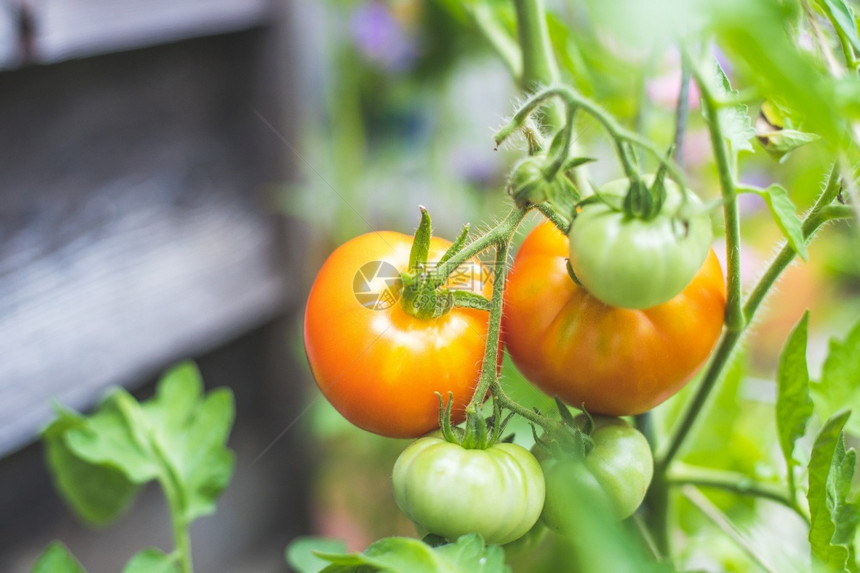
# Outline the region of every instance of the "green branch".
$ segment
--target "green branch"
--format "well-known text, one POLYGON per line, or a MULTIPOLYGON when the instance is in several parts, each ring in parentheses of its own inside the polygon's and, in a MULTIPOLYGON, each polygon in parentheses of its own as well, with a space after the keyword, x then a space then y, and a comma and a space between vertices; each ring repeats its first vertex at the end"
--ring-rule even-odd
MULTIPOLYGON (((521 89, 526 92, 533 91, 538 87, 557 83, 559 79, 559 71, 553 54, 546 22, 543 0, 515 0, 518 37, 522 55, 522 73, 519 79, 521 89)), ((563 123, 562 109, 554 106, 549 108, 546 113, 545 122, 551 131, 560 127, 563 123)))
POLYGON ((467 4, 467 8, 473 22, 481 33, 504 63, 517 83, 521 82, 523 71, 522 57, 517 44, 495 17, 493 11, 487 4, 480 2, 467 4))
POLYGON ((758 482, 740 473, 729 471, 695 467, 684 464, 676 464, 668 474, 666 480, 668 484, 673 486, 690 485, 698 487, 718 489, 735 493, 739 495, 756 497, 769 500, 780 504, 797 513, 808 525, 810 517, 797 500, 789 497, 784 488, 776 484, 766 484, 758 482))
POLYGON ((509 238, 496 246, 496 253, 494 269, 493 288, 485 349, 480 377, 467 411, 478 412, 491 386, 498 376, 497 371, 499 352, 504 293, 507 271, 508 242, 509 238))
POLYGON ((718 108, 709 86, 694 65, 692 71, 701 95, 702 106, 707 119, 712 147, 718 171, 720 184, 722 192, 726 239, 727 281, 727 298, 725 320, 726 328, 731 332, 738 332, 744 329, 744 316, 742 310, 742 296, 740 262, 741 256, 740 221, 734 172, 719 118, 718 108))
POLYGON ((759 556, 757 552, 757 548, 747 539, 743 535, 731 522, 726 515, 722 512, 699 491, 695 487, 687 485, 683 489, 684 496, 733 541, 756 563, 767 573, 776 573, 776 571, 759 556))
POLYGON ((495 138, 497 146, 518 130, 535 110, 552 98, 559 98, 571 108, 577 108, 590 114, 599 122, 614 140, 620 161, 624 164, 626 160, 626 152, 623 147, 624 142, 635 145, 651 154, 660 164, 664 165, 673 178, 686 189, 684 176, 678 165, 670 158, 666 157, 664 151, 659 149, 649 140, 621 126, 610 113, 596 103, 567 86, 552 86, 537 93, 528 100, 516 113, 510 121, 496 133, 495 138))
MULTIPOLYGON (((716 383, 721 377, 730 356, 745 330, 738 331, 726 330, 721 337, 699 385, 680 420, 663 455, 657 460, 656 467, 659 472, 665 472, 694 425, 700 411, 716 383)), ((830 205, 839 191, 838 175, 834 169, 824 190, 815 205, 807 215, 802 224, 805 245, 809 243, 821 226, 832 220, 855 218, 855 213, 850 207, 842 205, 830 205)), ((787 243, 771 263, 750 294, 748 299, 742 310, 746 324, 749 324, 766 295, 782 273, 794 259, 797 253, 787 243)))
POLYGON ((457 252, 452 254, 446 261, 438 265, 435 279, 437 286, 441 286, 454 271, 462 264, 484 251, 494 246, 509 242, 514 232, 527 213, 527 209, 514 208, 508 215, 491 230, 467 244, 457 252))

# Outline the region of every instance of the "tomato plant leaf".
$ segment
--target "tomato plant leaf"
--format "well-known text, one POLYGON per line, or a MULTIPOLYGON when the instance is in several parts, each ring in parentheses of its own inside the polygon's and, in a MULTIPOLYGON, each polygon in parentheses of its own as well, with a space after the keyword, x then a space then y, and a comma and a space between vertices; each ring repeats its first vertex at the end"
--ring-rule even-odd
POLYGON ((806 262, 807 256, 804 237, 802 229, 802 223, 798 217, 794 205, 788 196, 788 191, 776 183, 764 190, 761 194, 768 206, 778 226, 790 245, 801 257, 806 262))
POLYGON ((806 144, 817 141, 821 139, 819 135, 791 129, 779 129, 766 131, 758 130, 756 135, 764 150, 772 157, 781 163, 787 157, 790 152, 806 144))
POLYGON ((86 571, 62 543, 55 541, 48 546, 31 569, 31 573, 86 573, 86 571))
POLYGON ((814 2, 828 18, 834 27, 840 35, 846 38, 855 50, 860 51, 860 35, 858 35, 857 25, 855 21, 853 12, 847 3, 843 0, 814 0, 814 2))
POLYGON ((199 371, 192 363, 183 363, 168 371, 159 381, 154 399, 140 404, 125 390, 119 389, 110 394, 94 414, 85 418, 73 418, 71 414, 62 415, 59 423, 74 424, 64 432, 64 443, 72 454, 87 464, 116 469, 132 484, 141 484, 154 479, 178 491, 183 519, 189 522, 197 517, 213 512, 217 498, 229 482, 233 467, 233 456, 226 443, 234 418, 233 396, 229 389, 217 389, 204 396, 199 371))
POLYGON ((781 353, 777 373, 777 399, 776 404, 777 426, 779 441, 787 466, 789 476, 789 483, 793 484, 793 473, 797 462, 794 456, 795 442, 805 434, 808 422, 813 413, 813 405, 809 392, 809 376, 806 355, 807 349, 808 311, 793 330, 781 353))
MULTIPOLYGON (((504 562, 504 550, 498 546, 486 546, 480 536, 473 534, 461 537, 453 543, 432 547, 417 539, 398 537, 384 538, 373 543, 362 553, 351 554, 314 552, 317 557, 332 564, 321 571, 325 573, 350 573, 382 571, 407 571, 414 573, 509 573, 510 569, 504 562)), ((314 568, 300 570, 300 573, 315 573, 314 568)), ((296 551, 299 555, 307 549, 300 547, 296 551)))
POLYGON ((470 571, 477 573, 486 573, 503 572, 509 570, 505 563, 504 551, 500 546, 494 545, 487 546, 478 534, 471 534, 459 537, 456 542, 440 546, 434 550, 439 555, 449 561, 457 570, 470 571))
MULTIPOLYGON (((741 151, 753 151, 751 141, 755 134, 748 112, 748 106, 744 104, 723 105, 717 112, 717 120, 722 128, 722 133, 732 152, 736 154, 741 151)), ((713 60, 713 68, 711 82, 714 94, 719 100, 724 101, 730 100, 738 95, 738 91, 732 89, 730 81, 717 60, 713 60)), ((703 106, 703 116, 708 119, 703 106)))
POLYGON ((809 538, 813 560, 825 566, 828 571, 845 571, 853 551, 851 546, 858 523, 858 512, 847 500, 856 461, 855 450, 846 451, 844 446, 843 429, 850 415, 850 410, 842 410, 828 419, 820 431, 815 441, 808 466, 809 474, 809 487, 807 497, 809 504, 811 522, 809 538))
POLYGON ((135 496, 139 488, 127 478, 123 472, 111 465, 90 463, 74 454, 67 445, 65 439, 67 432, 75 428, 79 428, 86 423, 83 417, 69 410, 57 407, 57 417, 42 433, 45 446, 45 459, 51 473, 56 489, 64 500, 78 516, 86 522, 93 525, 102 525, 111 521, 123 512, 135 496))
POLYGON ((147 548, 135 555, 127 564, 123 569, 121 573, 176 573, 177 569, 171 558, 158 548, 147 548))
MULTIPOLYGON (((831 339, 829 346, 829 350, 822 369, 820 382, 813 382, 810 386, 817 413, 823 420, 849 404, 860 404, 860 362, 857 358, 860 354, 860 320, 853 327, 844 340, 831 339)), ((860 421, 855 416, 847 422, 845 431, 856 437, 860 436, 860 421)))
POLYGON ((137 403, 126 391, 119 389, 112 392, 101 405, 95 414, 85 419, 85 424, 67 431, 66 442, 70 450, 76 455, 92 464, 112 466, 122 471, 132 483, 141 484, 156 478, 162 471, 154 460, 147 445, 138 438, 139 428, 135 428, 136 420, 129 419, 129 415, 135 416, 134 412, 140 409, 137 403))
POLYGON ((214 512, 217 498, 229 483, 234 461, 232 452, 225 446, 233 423, 234 409, 232 392, 225 388, 215 389, 203 398, 201 377, 196 367, 190 362, 178 366, 168 372, 159 383, 156 395, 151 401, 142 405, 143 413, 157 449, 157 455, 178 477, 186 500, 185 516, 189 521, 214 512))
POLYGON ((317 573, 327 567, 330 561, 318 556, 317 553, 330 555, 347 554, 346 543, 341 540, 316 537, 301 537, 292 541, 287 548, 285 555, 287 563, 298 573, 317 573))

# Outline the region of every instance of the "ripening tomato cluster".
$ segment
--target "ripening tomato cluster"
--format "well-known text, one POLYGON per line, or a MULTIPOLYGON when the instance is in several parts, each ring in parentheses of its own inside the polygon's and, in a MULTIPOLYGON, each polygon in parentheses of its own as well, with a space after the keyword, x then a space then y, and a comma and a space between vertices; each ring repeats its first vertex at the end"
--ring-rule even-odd
MULTIPOLYGON (((680 390, 706 361, 721 331, 726 298, 722 270, 711 247, 710 221, 694 196, 684 197, 677 186, 667 181, 658 212, 637 218, 605 201, 587 202, 580 207, 568 237, 547 220, 535 228, 520 246, 505 285, 501 340, 522 374, 545 393, 596 416, 589 433, 587 455, 540 454, 541 460, 517 444, 498 443, 470 449, 439 437, 425 436, 439 427, 439 396, 452 396, 452 424, 462 422, 479 380, 488 336, 489 314, 484 309, 453 306, 438 313, 413 312, 406 306, 421 299, 401 297, 404 283, 416 284, 412 237, 388 231, 364 234, 340 246, 324 264, 311 289, 304 321, 305 346, 313 375, 323 394, 346 419, 365 430, 396 438, 422 437, 404 450, 394 468, 394 494, 399 507, 424 531, 450 538, 473 531, 481 534, 488 543, 509 543, 524 537, 538 521, 563 532, 570 514, 586 499, 620 520, 640 506, 653 474, 651 449, 642 434, 618 417, 647 412, 680 390)), ((469 260, 451 274, 443 286, 491 298, 490 273, 476 260, 469 260)), ((438 261, 450 256, 448 241, 433 237, 425 261, 438 261)), ((608 183, 600 192, 601 198, 621 197, 629 181, 608 183)))

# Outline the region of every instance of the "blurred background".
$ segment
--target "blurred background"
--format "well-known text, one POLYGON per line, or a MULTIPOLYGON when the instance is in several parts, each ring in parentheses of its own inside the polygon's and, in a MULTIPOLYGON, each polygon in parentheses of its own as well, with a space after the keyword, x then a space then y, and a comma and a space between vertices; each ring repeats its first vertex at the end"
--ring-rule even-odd
MULTIPOLYGON (((110 385, 124 385, 140 398, 150 397, 156 375, 181 358, 196 358, 208 387, 229 385, 237 395, 237 419, 230 444, 237 454, 236 471, 215 515, 202 519, 191 528, 198 571, 285 572, 284 547, 299 534, 334 535, 358 551, 379 537, 416 534, 390 497, 390 469, 405 442, 373 436, 349 425, 319 396, 307 367, 301 340, 301 316, 309 286, 326 255, 344 240, 376 228, 411 233, 418 221, 418 204, 429 208, 437 234, 451 238, 468 222, 481 229, 506 212, 505 174, 523 152, 515 146, 495 152, 491 136, 523 94, 456 0, 334 0, 315 2, 265 0, 1 0, 0 5, 0 405, 0 571, 26 572, 50 540, 61 539, 92 573, 117 571, 139 547, 171 547, 165 503, 153 488, 115 525, 96 531, 79 524, 54 493, 37 438, 50 418, 53 401, 87 412, 110 385)), ((830 336, 844 334, 860 311, 860 263, 857 236, 837 226, 812 248, 813 264, 792 266, 713 404, 707 436, 695 439, 685 460, 766 477, 779 462, 774 429, 759 422, 773 413, 775 360, 790 327, 812 307, 811 368, 819 370, 830 336)), ((548 2, 554 9, 551 31, 565 79, 658 142, 671 140, 680 80, 679 62, 668 51, 649 55, 605 40, 588 10, 570 3, 548 2)), ((742 159, 743 180, 754 184, 783 183, 800 209, 809 207, 827 166, 825 151, 810 144, 785 163, 774 162, 760 147, 742 159)), ((688 565, 747 572, 750 561, 692 507, 679 508, 688 565)), ((777 507, 764 507, 725 494, 710 498, 780 558, 779 541, 800 535, 777 507)), ((752 281, 763 268, 780 236, 761 198, 743 198, 744 277, 752 281)), ((704 122, 694 110, 682 156, 692 184, 706 199, 719 196, 704 122)), ((583 120, 576 134, 589 155, 600 158, 590 173, 598 184, 621 175, 596 125, 583 120)), ((563 571, 562 551, 550 537, 539 552, 525 555, 514 570, 563 571)), ((512 395, 527 404, 545 408, 549 400, 531 388, 507 362, 503 373, 512 395)), ((658 421, 664 429, 673 423, 683 396, 658 408, 658 421)), ((517 441, 530 446, 531 431, 516 425, 517 441)), ((500 10, 510 25, 513 11, 500 10)))

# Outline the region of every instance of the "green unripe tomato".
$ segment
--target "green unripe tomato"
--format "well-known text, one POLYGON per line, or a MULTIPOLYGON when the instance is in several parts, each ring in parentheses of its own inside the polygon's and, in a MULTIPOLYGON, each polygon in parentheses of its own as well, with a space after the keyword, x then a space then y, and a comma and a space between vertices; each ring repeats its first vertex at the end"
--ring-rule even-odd
POLYGON ((467 449, 439 438, 430 436, 421 438, 412 443, 401 454, 393 467, 393 487, 395 500, 399 508, 422 530, 451 539, 470 533, 477 533, 489 544, 503 544, 516 540, 526 534, 538 520, 544 503, 545 489, 543 474, 539 463, 528 450, 515 444, 497 443, 486 449, 467 449))
MULTIPOLYGON (((705 211, 700 209, 702 203, 692 194, 688 194, 686 214, 682 217, 675 216, 682 199, 681 191, 677 184, 665 179, 666 198, 661 212, 649 220, 631 217, 600 202, 586 204, 575 218, 570 231, 570 264, 578 280, 594 297, 611 306, 638 309, 650 308, 672 299, 689 284, 706 259, 712 238, 710 219, 705 211)), ((628 179, 619 179, 606 184, 598 191, 603 195, 624 197, 630 184, 628 179)), ((648 185, 653 181, 653 175, 643 178, 648 185)))
POLYGON ((591 435, 594 445, 583 461, 571 457, 559 458, 549 457, 542 461, 546 485, 546 499, 541 519, 551 530, 566 532, 578 513, 584 510, 599 511, 608 511, 613 519, 620 520, 629 517, 641 505, 653 476, 653 460, 650 447, 643 435, 623 419, 609 417, 594 417, 595 426, 591 435))

